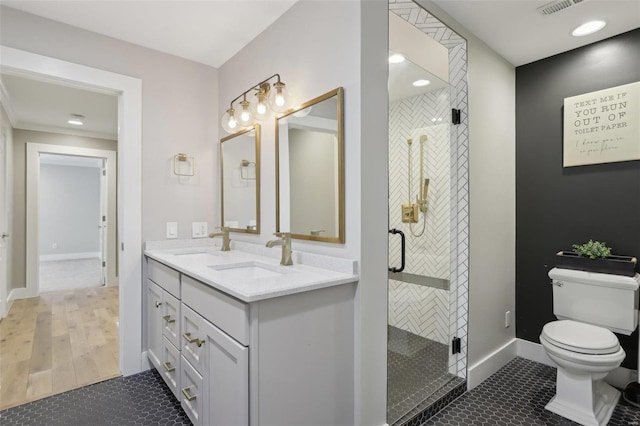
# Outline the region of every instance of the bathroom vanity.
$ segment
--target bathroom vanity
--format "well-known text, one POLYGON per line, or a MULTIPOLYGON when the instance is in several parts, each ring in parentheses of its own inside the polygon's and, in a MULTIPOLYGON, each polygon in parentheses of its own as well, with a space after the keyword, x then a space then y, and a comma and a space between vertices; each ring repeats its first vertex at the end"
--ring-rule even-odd
POLYGON ((148 245, 146 251, 146 324, 148 357, 177 398, 194 425, 326 425, 353 424, 354 355, 353 350, 355 284, 358 279, 353 261, 299 253, 294 266, 281 266, 275 257, 279 251, 240 242, 248 251, 223 252, 213 247, 170 249, 153 249, 148 245))

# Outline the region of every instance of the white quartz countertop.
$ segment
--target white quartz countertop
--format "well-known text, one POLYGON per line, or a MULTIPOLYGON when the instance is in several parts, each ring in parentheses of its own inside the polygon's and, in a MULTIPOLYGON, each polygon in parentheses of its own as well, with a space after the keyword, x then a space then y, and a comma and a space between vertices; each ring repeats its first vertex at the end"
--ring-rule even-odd
MULTIPOLYGON (((143 253, 148 257, 164 264, 180 272, 245 302, 251 302, 333 286, 356 282, 359 277, 354 273, 345 273, 344 268, 337 268, 340 272, 307 264, 295 264, 291 266, 281 266, 278 259, 238 250, 223 252, 217 247, 192 247, 172 249, 148 249, 143 253)), ((313 263, 331 266, 333 257, 308 255, 299 257, 309 259, 309 263, 313 263), (315 258, 322 258, 319 262, 315 258)), ((336 262, 344 264, 344 259, 335 259, 336 262)))

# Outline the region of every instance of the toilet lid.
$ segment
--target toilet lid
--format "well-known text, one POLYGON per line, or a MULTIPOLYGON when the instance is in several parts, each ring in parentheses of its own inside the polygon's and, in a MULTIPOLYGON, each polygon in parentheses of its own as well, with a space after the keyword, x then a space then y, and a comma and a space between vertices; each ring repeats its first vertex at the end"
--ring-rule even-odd
POLYGON ((548 323, 543 327, 542 334, 548 342, 563 349, 578 353, 587 354, 611 354, 619 351, 619 343, 617 337, 610 331, 604 328, 574 321, 568 320, 560 320, 548 323))

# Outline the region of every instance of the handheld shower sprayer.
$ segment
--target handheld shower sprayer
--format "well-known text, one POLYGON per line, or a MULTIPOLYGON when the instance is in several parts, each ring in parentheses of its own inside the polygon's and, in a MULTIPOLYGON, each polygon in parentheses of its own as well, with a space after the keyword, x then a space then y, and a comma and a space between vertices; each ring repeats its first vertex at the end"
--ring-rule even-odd
POLYGON ((408 179, 409 204, 402 204, 402 221, 409 224, 411 234, 417 237, 421 236, 425 233, 426 225, 427 199, 429 183, 429 179, 424 177, 424 145, 428 139, 426 134, 422 134, 419 139, 420 145, 420 168, 418 185, 418 192, 415 198, 415 203, 412 203, 412 164, 411 151, 413 139, 407 139, 408 151, 408 168, 409 172, 408 179), (421 232, 417 234, 413 232, 412 224, 419 222, 420 212, 423 216, 423 223, 421 232))

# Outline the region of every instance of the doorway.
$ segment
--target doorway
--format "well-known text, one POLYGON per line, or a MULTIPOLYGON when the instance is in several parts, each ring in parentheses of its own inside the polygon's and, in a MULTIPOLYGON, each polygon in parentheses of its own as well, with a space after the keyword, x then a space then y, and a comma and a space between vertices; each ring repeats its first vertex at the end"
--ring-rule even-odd
POLYGON ((466 389, 466 356, 468 296, 467 287, 468 207, 466 114, 459 120, 459 110, 466 105, 466 41, 448 28, 416 3, 403 1, 389 3, 389 229, 388 333, 387 346, 387 423, 392 426, 412 423, 418 418, 428 418, 444 406, 443 401, 451 401, 466 389))
MULTIPOLYGON (((142 245, 141 218, 141 149, 142 97, 141 80, 131 77, 48 57, 0 45, 0 70, 18 75, 27 75, 42 81, 50 81, 110 94, 118 96, 118 139, 121 143, 121 148, 117 155, 119 196, 117 211, 119 227, 118 232, 118 249, 120 253, 117 266, 119 279, 118 308, 120 321, 118 332, 120 345, 119 352, 119 370, 124 375, 135 374, 147 368, 146 357, 142 350, 142 294, 141 290, 142 262, 141 249, 142 245)), ((12 289, 9 298, 13 300, 34 296, 27 280, 27 287, 17 287, 12 289)))
POLYGON ((44 292, 117 285, 117 270, 116 165, 117 152, 69 146, 27 143, 27 177, 26 181, 27 195, 27 282, 33 286, 36 294, 44 292))

